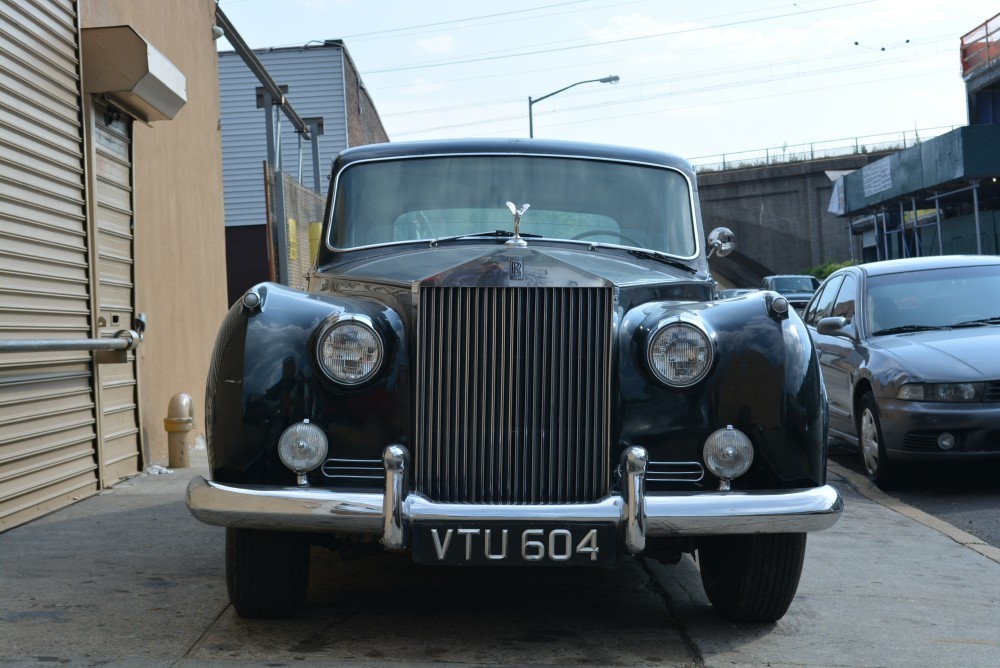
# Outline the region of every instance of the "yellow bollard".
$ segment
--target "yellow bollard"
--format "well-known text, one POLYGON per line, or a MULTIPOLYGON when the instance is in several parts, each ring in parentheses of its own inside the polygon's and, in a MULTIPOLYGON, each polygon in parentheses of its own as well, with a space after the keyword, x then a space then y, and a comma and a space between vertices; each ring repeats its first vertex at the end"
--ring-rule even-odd
POLYGON ((192 397, 185 393, 179 393, 170 398, 168 409, 168 417, 164 419, 164 427, 168 434, 168 444, 169 468, 188 468, 190 464, 189 448, 190 450, 189 434, 194 428, 193 405, 192 397))

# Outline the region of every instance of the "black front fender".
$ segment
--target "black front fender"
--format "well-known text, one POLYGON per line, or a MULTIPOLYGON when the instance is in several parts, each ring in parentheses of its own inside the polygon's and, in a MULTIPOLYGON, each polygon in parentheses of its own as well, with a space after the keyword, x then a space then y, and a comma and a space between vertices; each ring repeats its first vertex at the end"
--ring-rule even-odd
POLYGON ((385 443, 400 439, 406 427, 405 391, 406 361, 403 325, 398 315, 383 304, 363 298, 307 293, 268 283, 251 289, 261 302, 251 309, 238 301, 225 317, 216 342, 206 390, 206 429, 213 479, 222 482, 254 484, 294 484, 294 475, 278 461, 276 443, 286 426, 307 419, 321 426, 330 440, 331 451, 377 458, 385 443), (327 319, 347 313, 367 315, 384 341, 384 364, 377 376, 363 386, 351 388, 338 387, 319 370, 315 354, 317 334, 327 319))
MULTIPOLYGON (((698 304, 671 302, 646 304, 625 314, 620 332, 621 442, 648 449, 651 461, 701 461, 704 441, 713 431, 730 425, 750 436, 755 448, 755 463, 749 472, 732 485, 737 489, 790 488, 825 484, 827 412, 817 357, 806 328, 797 314, 778 315, 770 312, 766 292, 739 300, 698 304), (714 339, 715 357, 709 376, 689 388, 667 388, 651 374, 646 358, 646 347, 650 336, 660 321, 684 315, 701 322, 714 339)), ((718 482, 708 475, 703 485, 710 488, 718 482)))

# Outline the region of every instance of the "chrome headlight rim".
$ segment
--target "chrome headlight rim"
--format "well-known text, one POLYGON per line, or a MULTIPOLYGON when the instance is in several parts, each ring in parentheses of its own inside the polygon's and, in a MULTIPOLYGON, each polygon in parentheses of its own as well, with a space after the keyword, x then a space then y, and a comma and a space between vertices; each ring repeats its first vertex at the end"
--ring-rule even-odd
POLYGON ((717 355, 716 344, 717 338, 714 330, 700 318, 687 314, 678 314, 660 320, 655 327, 651 329, 648 335, 645 350, 645 362, 649 372, 660 383, 671 388, 689 388, 703 381, 709 374, 714 366, 717 355), (681 382, 669 379, 661 374, 657 369, 653 359, 653 350, 659 336, 668 328, 677 326, 686 327, 695 331, 705 340, 708 357, 703 369, 696 376, 681 382))
POLYGON ((369 316, 356 313, 341 313, 328 317, 317 333, 315 349, 315 359, 317 365, 326 379, 342 388, 355 388, 365 386, 378 377, 385 363, 386 345, 382 336, 369 316), (337 377, 324 362, 323 348, 330 335, 337 329, 353 325, 361 327, 369 331, 373 336, 377 345, 376 352, 378 358, 372 369, 357 379, 346 379, 337 377))

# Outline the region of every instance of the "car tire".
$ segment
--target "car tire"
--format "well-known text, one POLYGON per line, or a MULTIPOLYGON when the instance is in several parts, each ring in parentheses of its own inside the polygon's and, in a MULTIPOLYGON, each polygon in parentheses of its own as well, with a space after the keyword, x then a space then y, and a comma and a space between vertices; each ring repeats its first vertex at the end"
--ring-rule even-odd
POLYGON ((229 597, 237 613, 243 618, 276 618, 289 616, 296 611, 304 599, 308 585, 310 546, 303 536, 295 533, 226 528, 226 572, 229 597))
POLYGON ((698 561, 702 581, 707 597, 719 614, 731 622, 773 623, 784 616, 796 593, 804 561, 806 542, 806 533, 761 534, 713 537, 702 540, 698 547, 698 561))
POLYGON ((884 438, 878 415, 878 409, 875 397, 871 392, 866 392, 861 398, 857 415, 857 429, 859 450, 862 464, 865 473, 870 480, 880 487, 889 487, 895 480, 895 468, 886 455, 884 438))

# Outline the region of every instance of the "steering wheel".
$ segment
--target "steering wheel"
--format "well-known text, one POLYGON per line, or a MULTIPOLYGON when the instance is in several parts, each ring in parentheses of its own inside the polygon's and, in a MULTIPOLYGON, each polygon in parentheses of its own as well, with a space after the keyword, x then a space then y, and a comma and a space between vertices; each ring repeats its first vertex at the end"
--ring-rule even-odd
POLYGON ((414 214, 415 221, 414 226, 417 233, 417 239, 430 239, 437 238, 433 226, 423 211, 415 211, 414 214))
POLYGON ((632 237, 623 234, 617 231, 611 230, 590 230, 583 232, 571 237, 571 240, 581 240, 589 237, 605 235, 617 236, 619 240, 633 246, 640 248, 645 248, 645 246, 637 240, 632 237))

